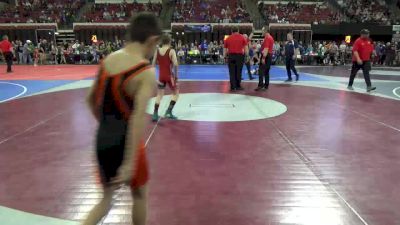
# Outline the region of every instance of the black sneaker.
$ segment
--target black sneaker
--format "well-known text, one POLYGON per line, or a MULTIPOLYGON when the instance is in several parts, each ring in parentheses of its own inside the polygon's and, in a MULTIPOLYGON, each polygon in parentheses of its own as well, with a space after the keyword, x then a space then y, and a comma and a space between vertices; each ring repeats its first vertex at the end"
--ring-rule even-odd
POLYGON ((370 91, 376 90, 376 87, 368 87, 367 90, 367 92, 372 92, 370 91))
POLYGON ((263 87, 258 87, 254 90, 257 91, 261 91, 265 88, 263 87))
POLYGON ((232 88, 231 87, 230 92, 236 92, 238 90, 236 88, 232 88))
POLYGON ((235 90, 243 91, 245 89, 241 87, 240 87, 235 90))
POLYGON ((294 80, 290 79, 286 79, 288 80, 285 80, 285 82, 292 82, 294 80))
POLYGON ((296 81, 299 81, 299 76, 296 76, 296 81))

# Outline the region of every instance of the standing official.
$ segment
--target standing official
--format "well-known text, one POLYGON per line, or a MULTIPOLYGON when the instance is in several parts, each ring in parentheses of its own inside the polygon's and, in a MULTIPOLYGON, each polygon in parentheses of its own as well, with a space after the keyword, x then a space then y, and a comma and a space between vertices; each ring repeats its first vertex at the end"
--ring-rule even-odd
POLYGON ((292 33, 288 33, 287 36, 287 41, 285 47, 285 57, 286 67, 288 78, 285 82, 291 82, 292 80, 291 72, 293 71, 293 72, 296 76, 296 81, 300 80, 299 79, 299 75, 295 67, 295 63, 297 58, 298 53, 299 55, 299 50, 298 43, 297 41, 293 39, 293 35, 292 33))
POLYGON ((228 58, 228 64, 230 77, 231 91, 242 90, 241 83, 241 77, 244 61, 245 54, 248 52, 247 41, 239 32, 239 28, 234 26, 233 30, 233 34, 228 37, 225 41, 224 46, 224 58, 228 58))
POLYGON ((258 87, 254 90, 257 91, 264 91, 268 89, 270 80, 270 76, 269 73, 272 61, 272 57, 274 44, 274 40, 272 36, 270 35, 269 31, 269 27, 265 26, 263 27, 264 39, 264 40, 260 50, 261 52, 261 57, 259 69, 259 82, 258 87))
POLYGON ((361 32, 361 37, 357 39, 354 43, 352 51, 353 51, 353 57, 352 59, 353 63, 349 82, 348 87, 349 90, 354 90, 352 86, 357 73, 361 69, 362 69, 364 77, 367 87, 367 93, 377 88, 372 86, 369 73, 371 69, 371 56, 374 51, 374 46, 371 39, 369 37, 369 30, 363 29, 361 32))
POLYGON ((13 48, 11 43, 10 43, 7 35, 4 35, 3 37, 3 41, 0 42, 0 51, 2 55, 3 55, 7 64, 7 73, 11 73, 12 71, 13 56, 12 49, 13 48))

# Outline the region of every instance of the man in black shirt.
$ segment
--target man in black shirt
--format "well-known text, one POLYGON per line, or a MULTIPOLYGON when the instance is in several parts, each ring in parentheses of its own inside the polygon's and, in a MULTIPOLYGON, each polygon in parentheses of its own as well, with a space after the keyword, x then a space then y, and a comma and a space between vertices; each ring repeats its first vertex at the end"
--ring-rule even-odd
POLYGON ((293 71, 296 76, 296 81, 300 80, 299 79, 299 75, 295 67, 295 64, 297 56, 299 53, 299 48, 298 43, 297 41, 293 39, 293 35, 292 33, 288 33, 287 36, 287 40, 288 40, 285 45, 285 57, 286 67, 288 78, 285 82, 291 82, 292 80, 291 71, 293 71))

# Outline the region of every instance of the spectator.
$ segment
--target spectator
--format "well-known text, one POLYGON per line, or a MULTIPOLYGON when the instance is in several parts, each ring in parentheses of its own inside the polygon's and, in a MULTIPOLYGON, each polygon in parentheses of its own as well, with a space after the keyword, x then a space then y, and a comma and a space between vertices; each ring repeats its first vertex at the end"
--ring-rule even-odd
POLYGON ((345 42, 346 41, 342 41, 342 42, 339 47, 339 55, 341 63, 344 65, 346 60, 346 50, 347 46, 345 42))
POLYGON ((184 64, 185 62, 185 53, 183 49, 181 48, 180 48, 177 53, 178 59, 180 64, 184 64))
POLYGON ((50 59, 51 63, 56 64, 54 65, 58 64, 57 59, 58 52, 58 48, 56 46, 53 42, 54 41, 51 41, 50 46, 50 54, 51 58, 50 59))
POLYGON ((16 49, 15 47, 16 56, 18 63, 18 64, 22 64, 24 63, 23 56, 23 46, 22 42, 18 40, 17 42, 16 40, 16 49))
POLYGON ((394 45, 393 46, 390 42, 388 43, 387 43, 386 47, 387 51, 386 49, 386 54, 385 65, 388 66, 393 66, 394 61, 396 57, 396 49, 394 45))
POLYGON ((337 55, 338 57, 339 50, 338 45, 337 47, 336 42, 332 42, 330 45, 329 52, 329 62, 330 60, 329 64, 332 65, 337 65, 337 55))
POLYGON ((32 42, 29 40, 27 40, 23 47, 23 62, 26 64, 30 64, 32 61, 31 53, 32 55, 33 53, 34 48, 32 42))

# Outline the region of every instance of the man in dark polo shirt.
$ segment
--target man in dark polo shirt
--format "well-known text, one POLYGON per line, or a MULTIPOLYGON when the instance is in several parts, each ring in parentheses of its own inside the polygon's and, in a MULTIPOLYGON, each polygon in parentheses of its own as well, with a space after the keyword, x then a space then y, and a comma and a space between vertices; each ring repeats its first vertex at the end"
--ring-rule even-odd
POLYGON ((349 90, 353 90, 353 83, 358 71, 362 69, 364 77, 367 87, 367 93, 377 88, 372 86, 369 73, 371 69, 371 56, 374 51, 374 46, 372 41, 369 37, 369 30, 363 29, 361 32, 361 36, 354 42, 352 51, 353 53, 353 57, 352 59, 353 63, 350 77, 348 87, 349 90))
POLYGON ((270 35, 269 31, 269 27, 265 26, 263 27, 264 39, 264 40, 260 50, 261 54, 261 59, 259 69, 259 82, 258 87, 254 90, 257 91, 264 91, 268 89, 270 81, 270 77, 269 73, 272 61, 273 48, 274 44, 274 40, 272 36, 270 35))
POLYGON ((4 57, 7 64, 7 73, 11 73, 12 71, 13 56, 12 51, 12 44, 9 42, 7 34, 3 36, 3 41, 0 42, 0 51, 1 53, 4 57))
POLYGON ((231 91, 242 90, 241 83, 241 77, 244 61, 245 54, 248 52, 247 41, 244 36, 239 33, 239 28, 234 26, 233 30, 233 34, 226 39, 224 43, 224 58, 228 57, 228 64, 230 77, 231 91))
POLYGON ((296 76, 296 81, 300 80, 299 79, 299 75, 295 67, 295 63, 297 58, 297 56, 299 53, 299 48, 298 43, 297 41, 293 39, 293 35, 292 33, 288 33, 287 36, 287 41, 285 47, 285 57, 286 67, 288 78, 285 82, 291 82, 292 80, 291 72, 293 71, 293 72, 296 76))

